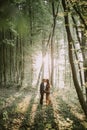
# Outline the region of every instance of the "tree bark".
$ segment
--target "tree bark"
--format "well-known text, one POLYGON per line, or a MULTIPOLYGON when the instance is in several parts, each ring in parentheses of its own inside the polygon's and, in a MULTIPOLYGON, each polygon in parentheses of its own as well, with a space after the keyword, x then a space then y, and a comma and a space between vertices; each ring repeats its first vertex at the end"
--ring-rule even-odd
MULTIPOLYGON (((3 50, 2 48, 3 52, 3 73, 4 85, 6 88, 6 59, 5 55, 6 57, 5 52, 5 43, 2 43, 2 46, 3 50)), ((5 30, 3 28, 2 31, 3 36, 2 37, 4 41, 5 38, 5 30)))

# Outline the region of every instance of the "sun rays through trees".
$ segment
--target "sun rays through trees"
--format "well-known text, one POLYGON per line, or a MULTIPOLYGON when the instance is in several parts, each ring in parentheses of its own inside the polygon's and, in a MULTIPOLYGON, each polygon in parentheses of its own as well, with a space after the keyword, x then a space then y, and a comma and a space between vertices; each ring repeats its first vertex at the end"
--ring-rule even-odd
POLYGON ((39 130, 45 130, 52 129, 59 130, 68 129, 74 130, 78 128, 78 130, 83 130, 87 129, 86 119, 87 115, 87 4, 86 0, 30 0, 10 0, 1 0, 0 5, 0 107, 0 123, 1 130, 7 129, 16 130, 16 128, 20 130, 24 129, 39 130), (43 108, 40 108, 39 104, 39 100, 40 96, 39 94, 40 84, 43 78, 49 79, 51 87, 51 97, 53 102, 51 107, 46 107, 44 102, 43 108), (80 107, 77 108, 75 104, 80 107), (64 126, 62 123, 63 120, 64 126))

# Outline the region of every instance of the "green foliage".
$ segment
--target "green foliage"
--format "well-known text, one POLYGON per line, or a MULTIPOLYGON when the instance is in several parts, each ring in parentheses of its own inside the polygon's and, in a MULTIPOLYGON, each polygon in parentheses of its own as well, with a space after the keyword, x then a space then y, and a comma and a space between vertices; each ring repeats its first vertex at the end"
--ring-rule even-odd
POLYGON ((8 118, 8 112, 5 110, 3 113, 3 119, 5 122, 8 118))
POLYGON ((50 129, 51 128, 51 124, 49 123, 47 123, 46 126, 46 128, 50 129))
POLYGON ((32 39, 33 39, 37 40, 35 39, 39 38, 39 34, 40 35, 42 30, 44 30, 45 33, 49 33, 48 32, 51 26, 52 22, 52 15, 49 10, 50 9, 50 5, 49 2, 39 0, 37 1, 38 0, 33 1, 19 0, 11 0, 13 1, 8 1, 4 2, 4 0, 0 6, 1 7, 0 10, 0 29, 5 28, 3 29, 7 29, 11 28, 10 29, 13 33, 17 35, 18 34, 22 34, 24 36, 28 36, 29 38, 31 31, 30 33, 31 29, 30 20, 32 21, 32 39), (32 13, 30 14, 29 15, 29 10, 32 13))
POLYGON ((4 104, 4 103, 3 99, 0 99, 0 106, 3 106, 4 104))
POLYGON ((0 30, 1 28, 8 29, 10 28, 13 32, 17 33, 15 32, 25 34, 27 29, 27 21, 25 16, 23 14, 21 9, 20 11, 20 5, 17 5, 17 3, 20 3, 25 1, 23 0, 17 1, 15 0, 11 2, 10 1, 8 2, 3 3, 5 2, 3 2, 2 6, 1 4, 0 13, 0 30))
POLYGON ((17 30, 17 33, 25 35, 28 33, 28 21, 26 17, 19 12, 18 12, 16 16, 13 20, 14 25, 13 28, 14 26, 13 30, 17 30))
MULTIPOLYGON (((82 18, 85 22, 87 25, 87 1, 85 0, 81 0, 75 1, 77 0, 72 0, 72 2, 71 7, 75 7, 77 11, 78 11, 81 16, 80 18, 82 17, 82 18)), ((77 15, 74 9, 73 10, 73 11, 77 16, 78 14, 77 15)), ((80 20, 81 20, 82 19, 80 19, 80 20)))

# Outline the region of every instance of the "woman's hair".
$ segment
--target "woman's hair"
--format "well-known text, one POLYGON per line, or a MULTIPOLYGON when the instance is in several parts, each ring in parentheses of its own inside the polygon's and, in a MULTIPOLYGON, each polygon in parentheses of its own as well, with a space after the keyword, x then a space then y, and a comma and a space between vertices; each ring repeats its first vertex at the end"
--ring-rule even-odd
POLYGON ((49 79, 47 79, 47 87, 50 88, 49 79))
POLYGON ((49 83, 49 79, 47 79, 47 83, 49 83))

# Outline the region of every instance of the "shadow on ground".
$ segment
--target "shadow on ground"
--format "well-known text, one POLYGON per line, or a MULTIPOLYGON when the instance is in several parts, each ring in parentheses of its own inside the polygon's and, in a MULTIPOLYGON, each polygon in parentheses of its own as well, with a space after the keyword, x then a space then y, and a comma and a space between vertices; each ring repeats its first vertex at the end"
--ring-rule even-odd
POLYGON ((58 101, 56 98, 55 99, 53 94, 52 98, 53 97, 56 102, 52 102, 54 103, 49 106, 46 106, 45 104, 42 106, 40 106, 39 101, 39 97, 36 91, 31 93, 28 92, 23 95, 22 93, 16 97, 12 100, 12 104, 5 108, 3 112, 1 110, 0 117, 0 130, 87 130, 82 123, 83 122, 79 120, 71 110, 70 104, 66 103, 62 98, 63 97, 58 96, 58 101), (21 102, 23 106, 21 107, 26 108, 24 112, 20 111, 22 110, 20 106, 19 109, 19 111, 16 111, 16 108, 21 102), (57 109, 54 107, 57 106, 57 109), (27 100, 24 100, 25 99, 27 100))
POLYGON ((36 110, 35 113, 30 112, 32 111, 30 111, 32 107, 31 105, 31 107, 29 106, 27 113, 26 111, 26 116, 25 116, 23 121, 19 129, 20 130, 59 130, 58 125, 56 122, 56 120, 54 116, 52 104, 51 106, 44 106, 46 105, 42 106, 38 105, 36 110), (34 119, 33 117, 32 119, 33 115, 34 114, 34 119))
POLYGON ((54 113, 52 105, 48 106, 41 106, 43 107, 39 106, 38 105, 37 111, 35 116, 32 130, 59 130, 58 125, 56 121, 56 118, 54 117, 54 113))
MULTIPOLYGON (((26 93, 26 94, 25 96, 23 92, 23 95, 20 91, 20 95, 19 95, 15 98, 14 99, 9 106, 6 107, 0 111, 0 130, 19 130, 19 126, 21 129, 23 125, 27 127, 25 127, 26 129, 29 125, 27 126, 26 122, 29 120, 30 120, 31 116, 31 112, 33 104, 34 104, 35 94, 36 93, 32 93, 32 97, 31 95, 29 96, 29 94, 31 93, 26 93), (19 112, 18 110, 17 112, 17 107, 20 103, 24 103, 23 99, 24 100, 27 96, 28 98, 28 96, 31 97, 30 100, 27 101, 29 104, 27 109, 26 112, 23 113, 20 108, 19 112)), ((26 105, 25 103, 24 105, 26 105)))
MULTIPOLYGON (((65 126, 62 126, 64 127, 68 130, 87 130, 87 128, 85 128, 81 121, 79 121, 81 120, 77 118, 73 112, 72 114, 71 107, 68 105, 70 104, 68 104, 60 98, 58 102, 59 102, 59 106, 58 104, 59 108, 59 113, 60 117, 64 120, 61 122, 64 122, 65 126)), ((61 120, 60 118, 59 120, 61 120)), ((62 129, 64 128, 60 128, 62 129)))

